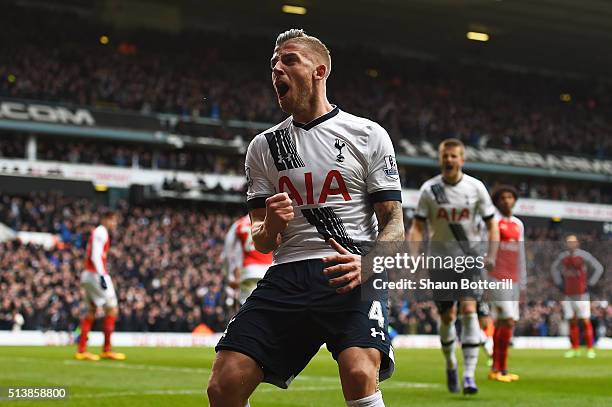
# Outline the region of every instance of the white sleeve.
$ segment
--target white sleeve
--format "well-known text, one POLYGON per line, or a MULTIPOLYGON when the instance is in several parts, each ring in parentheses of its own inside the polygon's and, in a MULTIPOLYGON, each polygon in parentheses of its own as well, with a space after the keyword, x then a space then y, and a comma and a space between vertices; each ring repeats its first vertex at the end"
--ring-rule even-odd
POLYGON ((103 275, 106 273, 102 259, 105 244, 108 238, 108 234, 103 227, 99 227, 94 230, 93 234, 91 256, 91 260, 98 274, 103 275))
POLYGON ((519 251, 519 267, 520 285, 521 289, 526 289, 527 279, 526 253, 525 245, 524 230, 524 226, 523 222, 518 219, 516 219, 520 227, 520 231, 519 244, 520 244, 519 251))
POLYGON ((593 270, 593 274, 588 282, 589 286, 594 286, 600 278, 603 273, 603 267, 601 263, 591 254, 585 251, 584 250, 583 256, 584 260, 588 263, 593 270))
POLYGON ((560 254, 556 258, 551 266, 551 272, 553 280, 556 285, 559 285, 563 283, 562 274, 561 270, 560 269, 560 264, 565 257, 566 257, 567 253, 566 251, 565 251, 560 254))
POLYGON ((488 191, 483 183, 479 182, 477 187, 478 189, 478 210, 483 220, 487 220, 491 218, 495 213, 495 209, 488 191))
POLYGON ((245 162, 245 172, 247 184, 247 205, 249 210, 260 208, 265 208, 265 199, 275 194, 276 190, 274 185, 271 181, 265 163, 266 151, 264 148, 265 136, 256 136, 248 147, 245 162))
POLYGON ((235 269, 242 266, 242 249, 240 241, 237 237, 237 234, 236 234, 238 222, 234 222, 231 226, 226 235, 224 242, 224 247, 223 256, 225 261, 227 265, 227 271, 229 279, 233 279, 235 269))
POLYGON ((393 145, 387 132, 379 125, 374 123, 368 138, 368 146, 367 175, 366 179, 367 191, 370 195, 370 200, 372 203, 385 201, 401 201, 401 184, 393 145))
POLYGON ((430 200, 425 185, 419 190, 419 195, 418 202, 416 207, 414 216, 419 219, 426 221, 429 217, 430 211, 430 200))

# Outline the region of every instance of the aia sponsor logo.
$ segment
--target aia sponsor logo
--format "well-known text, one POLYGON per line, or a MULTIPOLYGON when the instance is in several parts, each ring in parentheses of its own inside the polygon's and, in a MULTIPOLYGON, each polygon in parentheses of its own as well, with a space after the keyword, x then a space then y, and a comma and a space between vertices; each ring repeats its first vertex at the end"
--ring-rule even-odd
POLYGON ((467 208, 439 208, 437 214, 437 220, 443 219, 449 222, 460 222, 464 220, 470 220, 470 210, 467 208))
POLYGON ((283 176, 279 178, 279 184, 278 188, 279 192, 287 192, 290 198, 296 202, 297 206, 318 204, 322 204, 326 203, 329 196, 334 195, 342 195, 344 201, 349 201, 352 199, 349 193, 344 180, 340 172, 336 170, 329 171, 317 196, 315 198, 312 176, 312 172, 307 172, 303 174, 304 178, 304 188, 299 188, 305 192, 305 196, 302 195, 289 177, 283 176))

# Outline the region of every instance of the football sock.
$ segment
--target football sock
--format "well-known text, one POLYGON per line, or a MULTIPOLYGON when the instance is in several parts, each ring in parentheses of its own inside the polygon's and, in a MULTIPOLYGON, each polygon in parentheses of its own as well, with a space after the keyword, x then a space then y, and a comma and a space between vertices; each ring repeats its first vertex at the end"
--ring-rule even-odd
POLYGON ((592 325, 590 320, 586 319, 584 321, 583 319, 584 329, 584 337, 587 349, 591 349, 593 346, 593 330, 592 325))
POLYGON ((453 369, 457 368, 457 361, 455 353, 456 332, 455 323, 453 320, 449 325, 441 321, 439 331, 442 350, 446 361, 446 365, 447 369, 453 369))
POLYGON ((570 324, 570 339, 571 345, 573 349, 578 349, 579 345, 579 327, 577 321, 571 319, 570 324))
POLYGON ((464 377, 474 377, 475 370, 477 363, 480 344, 480 326, 479 326, 477 314, 475 313, 466 314, 462 315, 462 331, 461 336, 462 350, 464 362, 464 377))
POLYGON ((495 371, 499 371, 501 370, 500 355, 501 337, 500 339, 501 331, 501 327, 496 327, 494 332, 493 339, 494 344, 493 355, 493 363, 492 370, 495 371))
POLYGON ((349 407, 385 407, 383 400, 382 394, 380 390, 375 393, 362 399, 346 401, 346 405, 349 407))
POLYGON ((488 336, 482 329, 481 332, 481 343, 487 353, 488 356, 492 356, 494 351, 493 346, 494 346, 493 342, 493 338, 488 336))
POLYGON ((93 326, 94 319, 87 315, 81 320, 80 331, 80 335, 78 347, 78 352, 81 353, 85 352, 87 344, 88 338, 88 334, 93 326))
POLYGON ((512 329, 507 326, 501 326, 498 328, 500 332, 499 337, 499 371, 507 373, 507 365, 508 351, 512 335, 512 329))
POLYGON ((111 337, 114 330, 115 326, 116 317, 109 315, 105 317, 103 325, 104 337, 104 343, 103 352, 111 352, 111 337))

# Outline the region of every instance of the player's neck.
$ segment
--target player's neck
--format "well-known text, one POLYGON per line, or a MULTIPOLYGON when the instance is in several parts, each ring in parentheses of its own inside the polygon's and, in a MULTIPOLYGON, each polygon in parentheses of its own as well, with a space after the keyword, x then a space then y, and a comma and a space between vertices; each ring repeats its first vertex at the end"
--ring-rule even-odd
POLYGON ((297 111, 292 114, 293 118, 296 122, 306 124, 332 111, 334 107, 328 102, 326 98, 321 99, 316 99, 313 103, 303 110, 297 111))
POLYGON ((444 175, 442 177, 443 181, 447 184, 454 185, 458 183, 462 179, 463 175, 462 171, 458 171, 453 177, 448 177, 444 175))

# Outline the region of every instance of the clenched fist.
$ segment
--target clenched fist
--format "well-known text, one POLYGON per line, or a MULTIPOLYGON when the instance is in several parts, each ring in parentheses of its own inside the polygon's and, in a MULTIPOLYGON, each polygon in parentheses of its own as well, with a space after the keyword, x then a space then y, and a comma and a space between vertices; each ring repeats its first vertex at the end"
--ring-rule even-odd
POLYGON ((266 209, 265 226, 267 231, 271 234, 275 236, 285 230, 288 224, 294 217, 294 212, 292 202, 287 193, 278 193, 266 199, 266 209))

